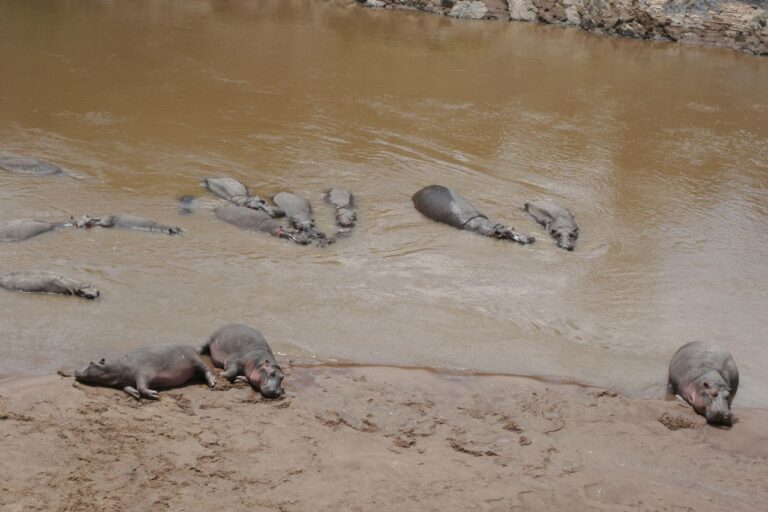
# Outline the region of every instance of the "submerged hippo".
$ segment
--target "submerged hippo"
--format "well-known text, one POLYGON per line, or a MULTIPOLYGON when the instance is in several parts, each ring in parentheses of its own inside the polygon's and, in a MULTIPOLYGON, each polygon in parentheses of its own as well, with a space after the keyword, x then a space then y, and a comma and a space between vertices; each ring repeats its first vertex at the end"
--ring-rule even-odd
POLYGON ((430 219, 448 224, 457 228, 475 232, 482 235, 500 239, 512 240, 521 244, 529 244, 535 242, 534 238, 518 233, 512 226, 504 226, 490 220, 467 200, 452 189, 438 185, 431 185, 421 189, 413 195, 412 200, 417 210, 430 219))
POLYGON ((273 202, 284 211, 289 220, 290 224, 296 229, 306 234, 310 238, 318 240, 321 245, 332 242, 327 240, 326 234, 318 230, 315 225, 314 215, 309 201, 295 194, 287 192, 280 192, 273 197, 273 202))
POLYGON ((0 242, 13 242, 25 240, 46 232, 75 226, 72 222, 51 222, 29 219, 20 219, 18 220, 6 221, 0 222, 0 242))
POLYGON ((555 240, 558 246, 572 252, 575 243, 579 235, 579 228, 572 213, 568 210, 553 201, 545 199, 524 204, 524 208, 537 222, 543 226, 555 240))
POLYGON ((263 211, 275 218, 284 216, 285 212, 268 204, 265 200, 258 196, 251 195, 246 186, 233 178, 223 177, 219 178, 209 178, 204 181, 206 188, 211 192, 226 200, 235 204, 235 205, 263 211))
POLYGON ((57 294, 81 296, 87 299, 96 299, 99 295, 99 291, 91 285, 64 276, 53 272, 43 271, 23 271, 0 274, 0 287, 15 291, 49 293, 57 294))
POLYGON ((0 169, 15 174, 33 176, 68 175, 69 174, 60 167, 54 164, 45 161, 30 157, 6 154, 0 156, 0 169))
POLYGON ((214 332, 205 344, 198 349, 199 354, 209 353, 215 366, 225 369, 221 376, 233 381, 239 376, 248 382, 266 398, 278 398, 283 394, 282 383, 284 375, 275 358, 265 338, 260 331, 243 324, 231 324, 223 327, 214 332))
POLYGON ((168 388, 183 385, 196 375, 202 375, 210 387, 215 387, 215 378, 209 367, 204 363, 193 347, 179 344, 162 344, 140 348, 112 361, 102 359, 98 362, 92 362, 85 368, 74 373, 77 381, 121 388, 125 392, 138 400, 142 397, 158 400, 158 392, 150 387, 168 388))
POLYGON ((350 191, 343 189, 334 188, 327 191, 324 196, 326 201, 336 208, 335 217, 337 225, 343 228, 352 228, 355 224, 356 218, 356 214, 353 209, 354 207, 354 197, 350 191))
POLYGON ((712 344, 697 341, 685 344, 675 353, 670 362, 668 383, 669 391, 681 397, 692 406, 696 412, 706 417, 708 424, 729 426, 732 424, 731 404, 736 394, 739 383, 738 369, 731 355, 727 352, 712 344))
POLYGON ((216 208, 215 213, 218 218, 241 229, 251 231, 268 233, 276 237, 288 239, 300 245, 306 245, 310 243, 309 237, 304 233, 290 227, 284 227, 275 219, 265 212, 234 205, 228 205, 222 207, 216 208))
POLYGON ((107 228, 115 227, 149 231, 163 233, 171 235, 177 235, 182 233, 182 228, 160 224, 152 220, 132 215, 124 214, 117 214, 103 217, 95 217, 85 216, 78 220, 74 221, 77 227, 82 227, 89 228, 97 226, 107 228))

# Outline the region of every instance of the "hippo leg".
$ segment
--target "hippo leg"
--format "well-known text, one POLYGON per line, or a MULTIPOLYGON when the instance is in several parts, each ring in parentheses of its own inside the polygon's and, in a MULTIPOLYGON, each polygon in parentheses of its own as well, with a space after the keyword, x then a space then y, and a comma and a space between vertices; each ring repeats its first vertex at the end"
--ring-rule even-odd
POLYGON ((135 387, 131 386, 124 386, 123 391, 131 396, 137 400, 140 400, 140 394, 138 390, 135 387))
POLYGON ((196 369, 201 373, 202 373, 207 382, 208 386, 212 388, 215 387, 215 383, 216 383, 214 374, 211 372, 210 368, 201 361, 196 361, 195 364, 196 369))
POLYGON ((226 365, 226 369, 219 375, 231 382, 233 382, 237 376, 239 368, 236 362, 231 362, 226 365))
POLYGON ((140 395, 146 398, 154 400, 159 400, 159 395, 157 391, 149 389, 148 386, 147 378, 141 375, 137 380, 137 388, 140 395))
POLYGON ((236 377, 235 378, 232 382, 237 383, 248 383, 250 382, 248 378, 245 376, 241 375, 236 377))

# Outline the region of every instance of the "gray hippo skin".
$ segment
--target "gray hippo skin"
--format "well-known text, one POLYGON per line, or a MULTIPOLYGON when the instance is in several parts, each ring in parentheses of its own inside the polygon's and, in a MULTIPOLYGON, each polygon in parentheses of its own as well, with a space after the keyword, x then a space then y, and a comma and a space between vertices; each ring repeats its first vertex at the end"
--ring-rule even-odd
POLYGON ((78 281, 53 272, 43 271, 23 271, 0 274, 0 287, 15 291, 47 293, 81 296, 87 299, 96 299, 99 295, 99 291, 89 284, 78 281))
POLYGON ((76 381, 82 382, 117 387, 138 400, 142 397, 158 400, 158 392, 151 387, 168 388, 183 385, 196 375, 203 375, 210 387, 215 387, 215 378, 209 367, 204 363, 193 347, 179 344, 159 344, 138 349, 114 360, 108 361, 102 359, 98 362, 92 362, 83 369, 75 372, 76 381))
POLYGON ((670 362, 668 386, 671 393, 678 395, 691 405, 696 412, 706 417, 708 423, 715 425, 725 425, 729 427, 732 423, 731 404, 738 390, 739 380, 738 370, 732 356, 727 352, 712 344, 697 341, 685 344, 675 353, 670 362))
POLYGON ((239 377, 239 380, 246 380, 266 398, 278 398, 283 394, 282 383, 284 375, 275 358, 265 338, 260 331, 243 324, 231 324, 223 327, 214 332, 205 344, 200 347, 198 352, 202 354, 209 353, 215 366, 225 369, 221 376, 231 381, 239 377))
POLYGON ((51 222, 29 219, 20 219, 16 220, 0 222, 0 242, 13 242, 25 240, 43 233, 50 231, 75 226, 70 222, 51 222))
POLYGON ((413 203, 417 210, 430 219, 448 224, 457 228, 474 232, 489 237, 508 240, 512 240, 521 244, 529 244, 535 242, 534 238, 518 233, 512 226, 504 226, 490 220, 468 201, 452 189, 438 185, 430 185, 416 192, 412 197, 413 203))
POLYGON ((336 208, 335 217, 337 225, 343 228, 352 228, 355 224, 356 218, 356 214, 353 209, 354 207, 354 197, 350 191, 343 189, 334 188, 327 191, 324 196, 326 201, 336 208))
POLYGON ((223 177, 219 178, 209 178, 204 181, 206 188, 211 192, 226 200, 231 202, 236 205, 263 211, 275 218, 284 216, 285 212, 268 204, 265 200, 258 196, 251 195, 246 186, 233 178, 223 177))
POLYGON ((244 230, 268 233, 276 237, 288 239, 300 245, 306 245, 310 243, 309 237, 304 233, 292 228, 285 228, 280 223, 265 212, 234 205, 227 205, 216 209, 215 214, 221 220, 244 230))
POLYGON ((117 214, 103 217, 95 217, 85 216, 80 219, 74 221, 74 225, 78 227, 89 228, 97 226, 107 228, 115 227, 148 231, 162 233, 172 235, 177 235, 182 233, 182 228, 160 224, 152 220, 132 215, 124 214, 117 214))
POLYGON ((569 210, 550 200, 540 200, 524 204, 524 208, 537 222, 543 226, 555 240, 558 246, 571 252, 579 235, 579 227, 576 223, 575 218, 569 210))
POLYGON ((313 213, 309 201, 295 194, 287 192, 280 192, 273 197, 273 202, 284 211, 292 227, 306 234, 309 238, 317 240, 319 245, 325 245, 333 240, 327 240, 326 234, 316 229, 313 213))
POLYGON ((12 173, 21 175, 34 176, 69 175, 66 171, 54 164, 34 158, 17 155, 4 154, 6 155, 0 155, 0 169, 12 173))

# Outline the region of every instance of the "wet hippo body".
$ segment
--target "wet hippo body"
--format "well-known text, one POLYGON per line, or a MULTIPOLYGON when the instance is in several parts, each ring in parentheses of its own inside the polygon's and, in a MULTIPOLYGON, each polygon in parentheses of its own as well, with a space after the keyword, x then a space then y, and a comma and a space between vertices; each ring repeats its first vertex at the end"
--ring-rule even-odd
POLYGON ((309 238, 304 234, 295 229, 283 227, 280 222, 276 220, 265 212, 234 205, 227 205, 216 209, 215 213, 218 218, 241 229, 256 232, 268 233, 276 237, 289 239, 298 244, 305 245, 310 242, 309 238))
POLYGON ((280 209, 284 211, 292 227, 306 234, 311 238, 321 241, 321 244, 326 241, 326 234, 316 229, 314 215, 309 201, 295 194, 287 192, 280 192, 273 197, 273 201, 280 209))
POLYGON ((159 344, 138 349, 114 360, 108 361, 102 359, 98 362, 92 362, 85 368, 75 372, 75 379, 80 382, 118 387, 136 399, 143 397, 151 399, 158 399, 158 392, 152 388, 170 388, 185 384, 196 375, 203 376, 211 388, 215 386, 215 378, 210 369, 202 360, 193 347, 179 344, 159 344))
POLYGON ((0 222, 0 242, 13 242, 25 240, 43 233, 72 226, 70 222, 50 222, 28 219, 21 219, 16 220, 0 222))
POLYGON ((80 219, 75 222, 78 227, 97 227, 111 228, 115 227, 148 231, 162 233, 172 235, 177 235, 182 233, 181 227, 171 226, 160 224, 152 220, 132 215, 124 214, 117 214, 103 217, 91 217, 87 216, 80 219))
POLYGON ((668 386, 670 392, 679 396, 691 405, 696 412, 705 416, 709 424, 730 426, 732 422, 731 405, 738 389, 739 375, 735 362, 729 353, 714 345, 703 342, 691 342, 684 345, 675 353, 670 362, 668 386))
POLYGON ((500 239, 512 240, 522 244, 529 244, 535 242, 534 238, 518 233, 512 226, 504 226, 490 220, 467 200, 452 189, 438 185, 430 185, 420 190, 413 195, 412 200, 417 210, 430 219, 450 225, 457 228, 474 232, 482 235, 500 239))
POLYGON ((99 291, 89 284, 78 281, 53 272, 41 271, 23 271, 3 274, 0 274, 0 287, 15 291, 46 293, 81 296, 87 299, 96 299, 99 295, 99 291))
POLYGON ((275 218, 284 216, 286 214, 280 209, 272 206, 259 196, 251 195, 246 186, 233 178, 223 177, 219 178, 209 178, 203 181, 209 191, 226 200, 231 202, 235 205, 263 211, 275 218))
POLYGON ((49 162, 30 157, 15 155, 0 155, 0 170, 20 175, 35 176, 68 175, 68 173, 58 166, 49 162))
POLYGON ((214 365, 225 370, 221 375, 231 381, 239 377, 247 381, 266 398, 278 398, 283 394, 282 383, 284 374, 277 363, 273 353, 266 340, 260 331, 243 324, 231 324, 223 327, 214 332, 205 344, 200 347, 198 352, 202 354, 209 352, 214 365))
POLYGON ((551 200, 541 200, 533 202, 526 203, 524 207, 525 211, 547 230, 550 235, 554 238, 558 246, 567 250, 572 251, 575 243, 579 235, 579 228, 572 213, 565 208, 551 200))
POLYGON ((336 208, 335 217, 337 225, 343 228, 350 228, 355 225, 356 217, 354 210, 354 197, 350 191, 343 189, 334 188, 329 190, 325 193, 325 200, 336 208))

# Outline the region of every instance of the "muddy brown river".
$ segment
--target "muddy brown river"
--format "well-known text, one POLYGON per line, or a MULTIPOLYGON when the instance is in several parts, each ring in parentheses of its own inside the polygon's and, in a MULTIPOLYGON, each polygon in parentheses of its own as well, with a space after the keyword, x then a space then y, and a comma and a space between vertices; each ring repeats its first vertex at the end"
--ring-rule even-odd
POLYGON ((41 157, 63 166, 79 177, 30 178, 0 173, 0 218, 62 219, 81 214, 134 213, 186 229, 181 238, 124 230, 71 230, 0 245, 0 270, 49 269, 90 281, 103 291, 98 301, 0 291, 0 373, 47 372, 160 341, 200 342, 222 323, 241 321, 261 328, 279 353, 343 361, 561 377, 609 386, 635 397, 662 396, 668 360, 680 344, 697 339, 713 341, 732 351, 743 377, 736 405, 768 407, 768 60, 728 51, 598 37, 575 30, 520 23, 462 21, 415 13, 367 10, 350 1, 115 1, 41 2, 0 0, 0 151, 41 157), (288 189, 312 199, 320 227, 333 232, 332 210, 321 201, 328 186, 349 187, 357 196, 359 224, 352 236, 328 248, 303 247, 222 224, 212 212, 218 201, 200 186, 202 178, 225 175, 240 179, 264 197, 288 189), (458 189, 489 215, 539 239, 531 247, 490 240, 424 219, 411 205, 411 193, 434 182, 458 189), (560 250, 521 209, 526 200, 553 198, 573 210, 582 229, 575 253, 560 250), (198 197, 198 211, 182 217, 177 198, 185 193, 198 197))

